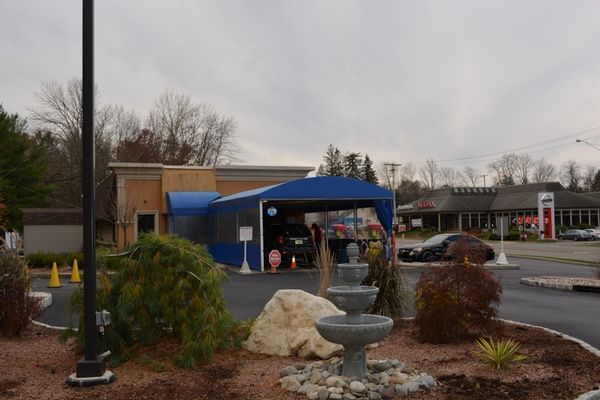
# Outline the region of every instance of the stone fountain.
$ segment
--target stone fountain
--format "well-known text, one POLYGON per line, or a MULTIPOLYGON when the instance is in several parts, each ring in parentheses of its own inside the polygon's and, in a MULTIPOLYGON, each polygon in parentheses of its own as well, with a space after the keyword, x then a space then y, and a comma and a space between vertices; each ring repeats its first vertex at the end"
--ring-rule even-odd
POLYGON ((365 346, 379 341, 389 334, 393 326, 393 320, 384 316, 365 314, 361 313, 375 301, 379 288, 372 286, 361 286, 361 283, 368 273, 368 264, 357 262, 359 247, 354 243, 350 243, 346 249, 349 259, 349 263, 341 263, 337 265, 338 277, 347 285, 327 288, 328 298, 340 309, 346 312, 346 315, 338 315, 322 317, 315 322, 316 329, 325 339, 333 343, 341 344, 344 348, 342 375, 350 377, 364 378, 366 371, 366 359, 365 346))

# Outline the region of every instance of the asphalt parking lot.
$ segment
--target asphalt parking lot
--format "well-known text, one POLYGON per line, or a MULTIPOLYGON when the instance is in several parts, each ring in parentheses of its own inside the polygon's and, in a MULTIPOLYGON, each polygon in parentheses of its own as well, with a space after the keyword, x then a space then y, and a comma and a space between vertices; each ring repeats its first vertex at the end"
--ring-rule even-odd
MULTIPOLYGON (((518 283, 522 277, 550 275, 590 277, 594 275, 594 269, 587 266, 570 265, 556 262, 510 258, 509 261, 519 263, 520 269, 513 270, 498 270, 494 271, 500 278, 503 288, 500 316, 504 318, 542 326, 560 331, 585 341, 600 349, 600 294, 565 291, 527 286, 518 283)), ((316 270, 283 271, 279 274, 254 273, 250 275, 241 275, 229 268, 228 273, 230 278, 223 286, 223 294, 230 311, 236 319, 243 320, 257 316, 275 292, 280 289, 298 289, 313 293, 317 291, 319 276, 316 270)), ((51 292, 53 296, 53 304, 41 314, 37 321, 58 326, 75 326, 77 322, 69 321, 66 311, 66 305, 71 292, 75 289, 76 285, 66 283, 61 289, 46 289, 47 279, 36 279, 33 284, 34 290, 51 292)), ((423 270, 414 268, 406 271, 406 276, 410 287, 414 288, 423 270)), ((407 316, 414 315, 414 310, 408 310, 407 316)))

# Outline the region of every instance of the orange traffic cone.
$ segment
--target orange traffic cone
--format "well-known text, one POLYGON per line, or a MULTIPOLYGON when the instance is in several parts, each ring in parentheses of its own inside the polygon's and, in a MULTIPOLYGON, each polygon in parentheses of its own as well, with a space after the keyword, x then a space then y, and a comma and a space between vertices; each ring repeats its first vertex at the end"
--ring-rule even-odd
POLYGON ((297 269, 297 265, 295 257, 295 255, 293 255, 292 258, 290 269, 297 269))
POLYGON ((59 279, 57 267, 56 262, 53 262, 50 279, 48 286, 50 288, 58 288, 62 286, 59 279))
POLYGON ((79 273, 77 259, 75 258, 73 262, 72 272, 71 274, 70 283, 81 283, 81 281, 79 273))

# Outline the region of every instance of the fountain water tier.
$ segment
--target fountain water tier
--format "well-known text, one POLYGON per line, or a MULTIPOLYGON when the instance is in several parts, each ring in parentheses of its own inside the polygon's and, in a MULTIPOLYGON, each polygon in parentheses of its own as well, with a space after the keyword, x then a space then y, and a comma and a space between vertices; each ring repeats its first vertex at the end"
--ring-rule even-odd
POLYGON ((374 302, 379 291, 377 287, 360 285, 361 281, 368 275, 368 264, 362 263, 357 263, 358 246, 352 243, 347 246, 347 253, 351 262, 337 265, 338 275, 347 285, 328 288, 327 293, 332 302, 341 310, 346 311, 346 315, 326 316, 315 321, 316 330, 327 340, 334 343, 338 343, 344 346, 344 355, 342 371, 344 376, 363 378, 366 372, 366 360, 365 345, 379 341, 388 335, 393 326, 393 321, 389 317, 361 313, 374 302))

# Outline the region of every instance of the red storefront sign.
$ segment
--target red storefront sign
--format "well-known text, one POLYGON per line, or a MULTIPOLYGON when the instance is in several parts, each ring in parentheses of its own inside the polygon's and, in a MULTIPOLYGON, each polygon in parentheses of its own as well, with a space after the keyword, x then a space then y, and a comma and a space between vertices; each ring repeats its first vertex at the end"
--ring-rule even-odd
POLYGON ((416 204, 417 208, 422 209, 427 209, 436 208, 436 204, 432 201, 426 200, 422 200, 424 201, 418 201, 416 204))

